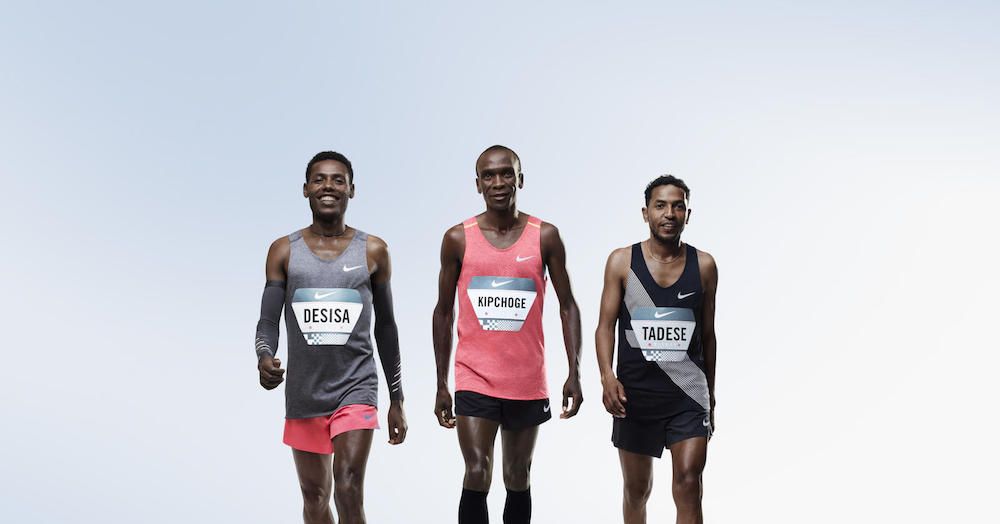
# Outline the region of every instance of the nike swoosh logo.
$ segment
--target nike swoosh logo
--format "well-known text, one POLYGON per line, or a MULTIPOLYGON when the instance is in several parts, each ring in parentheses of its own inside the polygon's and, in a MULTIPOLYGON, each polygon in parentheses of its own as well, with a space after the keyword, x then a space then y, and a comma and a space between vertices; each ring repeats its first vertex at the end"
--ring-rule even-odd
POLYGON ((707 418, 703 420, 703 426, 708 427, 710 424, 710 420, 707 418))
POLYGON ((678 299, 683 299, 687 297, 691 296, 697 292, 691 292, 684 294, 683 294, 679 292, 677 296, 678 299))
POLYGON ((317 292, 314 295, 314 299, 319 300, 325 298, 336 293, 338 291, 330 291, 332 292, 323 293, 317 292))
POLYGON ((366 414, 362 416, 365 420, 369 420, 374 416, 371 414, 366 414))
POLYGON ((657 318, 661 318, 665 317, 674 313, 674 311, 670 311, 662 314, 658 313, 654 313, 654 317, 657 318))
POLYGON ((534 256, 530 256, 526 257, 516 256, 516 262, 522 262, 531 259, 536 257, 534 256))
POLYGON ((547 412, 546 413, 550 411, 550 406, 547 402, 543 408, 543 412, 547 412))
POLYGON ((345 264, 342 268, 344 272, 354 271, 353 270, 363 267, 362 265, 352 266, 350 267, 346 265, 345 264))
POLYGON ((494 288, 500 287, 510 283, 514 280, 510 280, 498 283, 495 279, 491 282, 491 286, 494 288))

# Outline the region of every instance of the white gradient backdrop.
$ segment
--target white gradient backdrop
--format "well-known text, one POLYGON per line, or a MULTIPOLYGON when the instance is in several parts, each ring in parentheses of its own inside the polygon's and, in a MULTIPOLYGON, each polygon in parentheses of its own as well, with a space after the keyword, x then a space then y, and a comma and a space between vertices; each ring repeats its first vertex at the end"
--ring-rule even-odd
MULTIPOLYGON (((289 449, 280 443, 283 392, 258 387, 252 345, 268 243, 310 221, 300 191, 305 162, 317 151, 336 148, 355 162, 357 191, 347 221, 389 241, 411 434, 403 447, 389 447, 381 431, 371 454, 366 491, 369 522, 453 522, 463 469, 455 435, 437 427, 432 415, 434 376, 430 331, 442 232, 483 207, 473 188, 473 159, 487 144, 504 143, 520 152, 527 178, 520 207, 560 226, 583 322, 585 404, 577 419, 543 425, 533 470, 535 522, 620 522, 620 475, 596 372, 593 339, 604 262, 609 251, 647 236, 639 213, 645 183, 664 171, 683 177, 693 189, 693 218, 684 238, 715 255, 720 267, 717 435, 710 444, 704 503, 708 522, 993 522, 997 465, 995 297, 1000 290, 996 238, 1000 129, 999 9, 994 2, 670 3, 522 2, 504 7, 451 3, 242 2, 66 3, 6 1, 0 9, 0 222, 4 241, 2 321, 5 351, 0 409, 0 520, 7 522, 295 522, 301 503, 289 449)), ((552 289, 546 316, 550 388, 557 393, 567 370, 552 289)), ((650 522, 673 521, 669 461, 657 461, 650 522)), ((497 523, 503 507, 502 479, 497 469, 489 507, 497 523)))

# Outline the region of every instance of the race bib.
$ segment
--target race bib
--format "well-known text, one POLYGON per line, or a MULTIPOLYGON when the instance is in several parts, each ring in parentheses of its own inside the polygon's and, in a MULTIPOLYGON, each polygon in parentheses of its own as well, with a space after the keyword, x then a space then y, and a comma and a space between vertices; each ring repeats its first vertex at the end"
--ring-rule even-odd
POLYGON ((348 340, 363 309, 360 293, 356 289, 333 288, 300 288, 295 291, 292 300, 292 308, 299 327, 308 345, 344 345, 348 340))
POLYGON ((478 276, 472 278, 468 286, 467 292, 482 329, 497 331, 519 331, 531 308, 536 296, 535 280, 528 278, 496 277, 492 276, 478 276))
POLYGON ((665 361, 678 361, 683 360, 695 331, 696 323, 694 312, 687 308, 663 307, 643 307, 631 312, 631 324, 637 341, 645 359, 652 362, 665 361))

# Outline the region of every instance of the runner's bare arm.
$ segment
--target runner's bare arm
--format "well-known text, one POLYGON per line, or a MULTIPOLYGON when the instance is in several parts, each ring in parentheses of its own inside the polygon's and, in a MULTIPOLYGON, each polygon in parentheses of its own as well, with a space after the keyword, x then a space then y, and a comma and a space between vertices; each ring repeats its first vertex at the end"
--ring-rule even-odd
POLYGON ((624 417, 626 399, 623 387, 615 375, 613 368, 613 361, 615 337, 615 329, 623 296, 623 288, 630 259, 630 248, 618 248, 610 254, 606 264, 603 289, 601 298, 598 323, 595 335, 595 344, 603 391, 602 400, 607 411, 615 417, 624 417))
POLYGON ((708 252, 698 251, 698 260, 703 289, 702 326, 702 340, 707 381, 709 390, 712 429, 716 428, 714 419, 716 399, 715 394, 716 351, 717 345, 715 326, 716 293, 718 282, 718 270, 715 260, 708 252))
POLYGON ((540 239, 542 256, 558 299, 564 341, 568 362, 568 377, 563 388, 562 410, 561 418, 570 418, 577 414, 583 401, 579 366, 581 354, 581 327, 579 310, 574 298, 566 265, 565 247, 555 225, 543 222, 541 226, 540 239))
POLYGON ((452 345, 452 332, 455 316, 454 308, 456 290, 465 248, 465 236, 463 224, 458 224, 447 231, 443 238, 440 256, 441 266, 439 277, 439 297, 433 313, 432 330, 437 376, 437 391, 434 411, 440 425, 447 428, 455 428, 455 419, 452 409, 452 400, 448 382, 452 345))

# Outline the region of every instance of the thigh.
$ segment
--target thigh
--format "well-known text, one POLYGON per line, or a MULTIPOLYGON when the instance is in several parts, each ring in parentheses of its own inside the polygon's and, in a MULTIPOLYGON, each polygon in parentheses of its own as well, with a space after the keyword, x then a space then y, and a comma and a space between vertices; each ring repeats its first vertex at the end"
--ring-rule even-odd
POLYGON ((499 427, 499 422, 487 418, 464 416, 458 415, 457 420, 457 431, 461 450, 466 463, 480 460, 485 457, 492 458, 494 444, 499 427))
POLYGON ((373 438, 373 429, 359 429, 338 434, 333 440, 334 453, 333 458, 333 468, 335 475, 340 476, 345 473, 349 473, 355 476, 359 475, 363 477, 366 467, 373 438))
POLYGON ((329 494, 329 492, 332 481, 332 470, 331 465, 332 459, 330 454, 322 454, 299 450, 292 448, 293 457, 300 486, 304 489, 320 489, 329 494))
POLYGON ((653 457, 649 455, 631 452, 623 449, 619 449, 619 455, 621 468, 624 482, 626 487, 633 486, 648 486, 652 479, 653 467, 652 469, 653 457))
POLYGON ((515 430, 501 429, 501 435, 504 463, 530 461, 532 457, 536 442, 538 433, 538 425, 515 430))
POLYGON ((678 478, 681 476, 695 474, 700 475, 704 469, 707 458, 707 445, 708 439, 705 437, 693 437, 675 443, 670 446, 674 478, 678 478))

